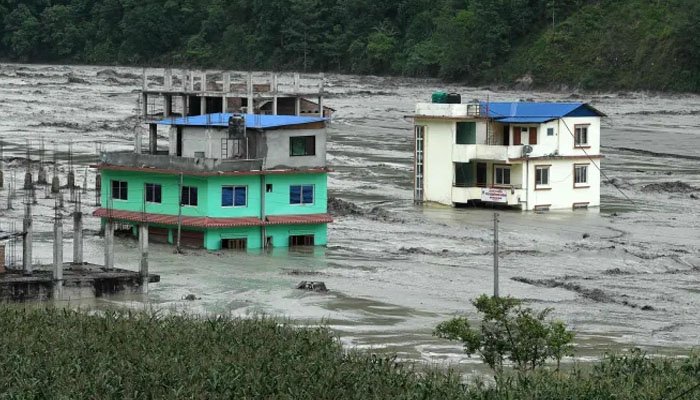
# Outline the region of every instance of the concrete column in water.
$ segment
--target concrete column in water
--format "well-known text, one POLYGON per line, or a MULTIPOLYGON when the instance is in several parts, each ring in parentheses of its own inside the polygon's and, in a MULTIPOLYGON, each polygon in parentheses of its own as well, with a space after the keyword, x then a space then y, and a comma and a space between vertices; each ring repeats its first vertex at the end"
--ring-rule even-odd
POLYGON ((32 258, 32 245, 33 247, 32 238, 33 240, 32 233, 33 229, 32 224, 31 205, 28 201, 25 205, 25 213, 23 221, 23 273, 26 275, 31 275, 33 271, 32 258))
POLYGON ((144 293, 148 291, 148 245, 149 237, 148 239, 149 232, 148 225, 144 223, 139 225, 139 239, 140 261, 140 274, 142 286, 142 290, 144 293))
POLYGON ((61 299, 63 292, 63 225, 61 215, 57 215, 54 222, 54 233, 53 256, 53 269, 52 273, 54 288, 53 299, 61 299))
POLYGON ((162 115, 166 118, 170 117, 172 113, 172 96, 170 95, 165 95, 163 96, 164 100, 164 115, 162 115))
POLYGON ((201 98, 200 96, 200 114, 202 115, 207 114, 207 101, 206 96, 202 96, 201 98))
POLYGON ((39 168, 37 183, 43 185, 47 184, 47 172, 45 167, 41 166, 39 168))
POLYGON ((83 264, 83 223, 82 218, 83 214, 79 211, 75 211, 73 215, 74 219, 73 248, 73 264, 83 264))
POLYGON ((114 222, 108 219, 105 223, 104 231, 104 259, 105 257, 104 267, 107 269, 114 269, 114 222))
POLYGON ((32 175, 30 171, 28 170, 25 174, 24 185, 24 189, 27 190, 31 189, 33 185, 32 179, 32 175))

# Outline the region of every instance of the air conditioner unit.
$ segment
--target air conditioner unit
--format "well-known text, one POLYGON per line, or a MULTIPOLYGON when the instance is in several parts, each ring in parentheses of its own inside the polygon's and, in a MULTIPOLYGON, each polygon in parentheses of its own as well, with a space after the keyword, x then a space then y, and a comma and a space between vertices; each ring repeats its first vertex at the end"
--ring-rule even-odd
POLYGON ((522 149, 522 155, 523 157, 527 157, 533 151, 533 147, 530 145, 524 145, 522 149))

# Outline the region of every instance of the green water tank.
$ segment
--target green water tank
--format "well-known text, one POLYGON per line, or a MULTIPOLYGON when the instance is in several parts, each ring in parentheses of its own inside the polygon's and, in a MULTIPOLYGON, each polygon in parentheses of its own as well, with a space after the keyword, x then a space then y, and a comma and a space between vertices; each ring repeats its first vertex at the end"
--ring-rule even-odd
POLYGON ((432 94, 432 103, 447 103, 448 95, 446 92, 442 91, 437 91, 432 94))

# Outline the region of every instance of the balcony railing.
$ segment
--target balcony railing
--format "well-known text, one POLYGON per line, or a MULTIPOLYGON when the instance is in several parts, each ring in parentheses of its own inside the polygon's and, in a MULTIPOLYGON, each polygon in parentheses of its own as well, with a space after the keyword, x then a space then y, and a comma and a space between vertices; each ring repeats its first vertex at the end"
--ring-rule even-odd
POLYGON ((508 161, 508 160, 522 157, 523 153, 523 146, 521 145, 508 146, 500 145, 474 144, 455 144, 453 147, 453 162, 468 162, 474 159, 487 160, 508 161))
POLYGON ((263 159, 247 159, 241 160, 179 157, 170 155, 150 154, 139 154, 132 152, 103 152, 100 156, 100 164, 125 167, 148 168, 167 170, 194 172, 223 172, 246 171, 254 171, 261 170, 263 165, 263 159))

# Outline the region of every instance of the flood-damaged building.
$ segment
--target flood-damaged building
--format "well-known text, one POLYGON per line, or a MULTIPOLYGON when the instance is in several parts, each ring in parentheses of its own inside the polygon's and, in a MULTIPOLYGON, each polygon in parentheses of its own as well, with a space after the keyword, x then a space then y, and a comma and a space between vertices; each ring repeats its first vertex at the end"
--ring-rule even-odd
MULTIPOLYGON (((291 95, 272 90, 271 99, 259 100, 251 80, 247 84, 248 93, 241 97, 234 91, 238 88, 225 76, 223 86, 230 91, 213 93, 205 74, 198 89, 186 82, 190 75, 185 75, 180 91, 159 92, 164 103, 162 110, 154 113, 148 106, 144 107, 145 122, 149 127, 147 139, 137 131, 134 151, 103 153, 97 167, 102 175, 101 206, 94 212, 96 216, 132 226, 147 226, 149 238, 153 241, 211 250, 228 249, 254 249, 274 247, 326 245, 328 224, 332 221, 327 209, 326 131, 329 111, 319 97, 316 113, 303 112, 303 95, 299 90, 291 95), (248 112, 247 106, 239 104, 242 98, 245 104, 256 104, 255 111, 262 112, 268 105, 274 108, 274 114, 248 112), (278 113, 287 100, 280 105, 278 100, 291 98, 293 106, 286 116, 278 113), (215 99, 224 112, 206 113, 215 99), (182 98, 180 110, 173 109, 173 96, 182 98), (188 108, 189 103, 197 104, 198 110, 188 108)), ((144 83, 143 102, 155 91, 144 83)))
POLYGON ((417 104, 414 116, 415 154, 414 197, 417 202, 434 202, 454 206, 471 203, 497 204, 527 210, 570 209, 596 207, 600 205, 600 128, 602 113, 586 103, 504 102, 477 102, 464 105, 456 95, 456 101, 446 102, 434 98, 434 102, 417 104))

